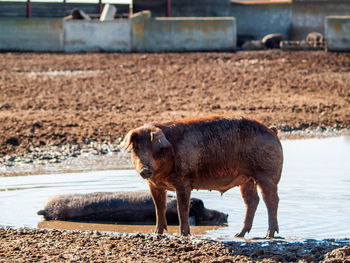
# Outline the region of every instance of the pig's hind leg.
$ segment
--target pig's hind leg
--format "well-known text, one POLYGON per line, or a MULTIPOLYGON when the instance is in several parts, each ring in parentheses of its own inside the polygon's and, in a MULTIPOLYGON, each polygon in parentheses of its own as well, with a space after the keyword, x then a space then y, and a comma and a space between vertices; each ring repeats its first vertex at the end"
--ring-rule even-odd
POLYGON ((166 211, 166 191, 162 189, 157 188, 151 184, 149 184, 151 195, 155 205, 156 211, 156 228, 155 233, 159 234, 163 234, 163 230, 167 230, 166 211))
POLYGON ((261 190, 262 196, 266 205, 268 212, 268 219, 269 227, 266 236, 266 238, 273 238, 276 231, 278 233, 279 231, 277 217, 277 213, 279 200, 277 187, 277 183, 276 183, 271 180, 266 180, 268 178, 264 178, 266 179, 259 182, 258 181, 258 185, 261 190))
POLYGON ((245 234, 251 230, 254 217, 259 201, 259 197, 257 193, 257 186, 254 180, 249 180, 249 181, 240 186, 240 189, 242 197, 246 206, 246 212, 244 221, 243 226, 240 232, 235 235, 237 237, 244 237, 245 234))

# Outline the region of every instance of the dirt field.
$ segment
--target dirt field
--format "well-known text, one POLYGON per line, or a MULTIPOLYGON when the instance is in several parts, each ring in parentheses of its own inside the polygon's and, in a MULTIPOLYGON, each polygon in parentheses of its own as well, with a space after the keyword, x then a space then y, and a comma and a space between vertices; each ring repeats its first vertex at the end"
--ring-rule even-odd
POLYGON ((269 125, 274 125, 283 130, 315 128, 350 128, 350 54, 342 54, 319 52, 297 52, 263 51, 262 52, 155 54, 0 54, 0 157, 22 152, 30 152, 32 147, 39 147, 77 143, 83 144, 91 141, 116 143, 128 130, 146 122, 203 115, 226 113, 243 114, 260 120, 269 125))
MULTIPOLYGON (((79 151, 71 150, 76 146, 91 145, 91 142, 115 146, 129 129, 150 121, 223 113, 243 114, 260 120, 268 125, 273 125, 284 131, 303 130, 334 131, 347 132, 350 128, 350 54, 343 54, 319 52, 297 52, 263 51, 259 52, 159 54, 34 54, 0 53, 0 167, 9 165, 19 156, 26 156, 30 159, 35 159, 40 148, 49 151, 55 147, 68 148, 70 158, 79 155, 79 151)), ((0 228, 0 262, 80 262, 84 261, 107 262, 164 262, 168 261, 217 262, 282 262, 291 261, 312 262, 326 259, 325 262, 350 262, 350 245, 317 242, 292 244, 287 242, 281 247, 272 242, 268 245, 249 243, 240 244, 173 238, 159 238, 151 235, 129 236, 116 236, 104 234, 34 230, 8 230, 0 228)), ((99 148, 98 155, 106 151, 99 148)))

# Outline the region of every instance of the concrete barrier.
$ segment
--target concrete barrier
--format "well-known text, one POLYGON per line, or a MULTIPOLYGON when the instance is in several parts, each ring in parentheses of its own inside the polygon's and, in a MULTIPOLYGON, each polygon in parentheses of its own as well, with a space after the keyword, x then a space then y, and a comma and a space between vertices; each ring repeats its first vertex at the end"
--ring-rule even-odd
POLYGON ((261 40, 266 35, 273 33, 279 33, 286 39, 290 39, 291 19, 291 4, 282 2, 280 3, 268 2, 260 1, 235 1, 231 0, 231 3, 225 14, 227 16, 234 16, 237 20, 237 33, 239 38, 246 39, 244 38, 250 39, 261 40))
POLYGON ((327 52, 328 51, 343 51, 350 52, 350 16, 327 16, 325 20, 326 47, 327 52))
POLYGON ((146 50, 146 42, 145 29, 151 18, 151 12, 149 11, 143 11, 135 14, 130 18, 132 27, 132 50, 141 52, 145 50, 146 50))
POLYGON ((152 19, 149 11, 144 11, 132 17, 133 25, 133 50, 143 52, 160 52, 207 51, 232 51, 236 49, 236 20, 232 17, 179 17, 171 18, 165 17, 152 19))
POLYGON ((111 21, 104 21, 92 20, 88 21, 82 20, 65 20, 64 25, 65 36, 64 43, 64 52, 98 52, 102 51, 107 52, 131 52, 131 27, 129 19, 119 19, 111 21))
MULTIPOLYGON (((286 0, 276 1, 261 1, 257 0, 253 1, 235 0, 171 0, 171 16, 176 17, 235 17, 236 21, 237 35, 253 39, 260 40, 266 35, 272 33, 281 33, 286 39, 290 39, 291 15, 291 1, 286 0)), ((165 16, 165 0, 152 0, 148 1, 134 0, 134 11, 146 10, 150 10, 153 17, 160 17, 165 16)))
POLYGON ((324 35, 324 24, 326 16, 341 16, 350 14, 350 0, 293 0, 292 5, 292 15, 291 38, 293 40, 305 40, 309 32, 318 32, 324 35))
POLYGON ((146 37, 146 46, 145 51, 157 52, 172 51, 234 51, 236 48, 236 36, 235 19, 226 17, 214 18, 182 18, 157 18, 147 24, 145 35, 146 37))
MULTIPOLYGON (((290 39, 291 15, 291 3, 287 0, 274 1, 262 0, 249 1, 239 0, 171 0, 171 15, 174 17, 235 17, 237 24, 237 34, 254 39, 260 40, 266 35, 272 33, 281 33, 286 39, 290 39)), ((32 9, 33 17, 63 17, 69 15, 71 11, 75 8, 81 9, 88 14, 98 13, 98 6, 97 2, 92 4, 71 3, 71 1, 60 3, 40 2, 32 2, 33 7, 32 9)), ((165 10, 165 0, 133 0, 134 5, 133 9, 135 13, 145 10, 150 10, 153 17, 162 17, 166 15, 165 10)), ((0 17, 26 17, 26 2, 21 2, 17 3, 11 2, 0 2, 0 17)), ((125 5, 112 4, 117 7, 119 14, 129 13, 129 7, 125 5)), ((345 1, 343 0, 331 0, 334 1, 345 1)))
POLYGON ((140 52, 171 52, 194 51, 234 51, 236 47, 236 21, 233 17, 175 18, 151 18, 150 11, 144 11, 133 16, 129 19, 118 19, 110 21, 61 19, 35 18, 31 19, 15 18, 8 18, 0 19, 0 51, 36 51, 59 52, 129 52, 133 51, 140 52))
POLYGON ((33 19, 11 18, 0 18, 0 51, 17 51, 58 52, 63 52, 63 41, 64 37, 63 20, 59 19, 37 18, 33 19))

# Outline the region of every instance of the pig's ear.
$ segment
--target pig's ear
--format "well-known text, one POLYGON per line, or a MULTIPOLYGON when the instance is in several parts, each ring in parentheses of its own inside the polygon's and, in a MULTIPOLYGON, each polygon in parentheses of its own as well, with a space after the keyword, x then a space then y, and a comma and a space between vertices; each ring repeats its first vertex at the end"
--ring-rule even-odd
POLYGON ((158 128, 157 129, 151 132, 150 134, 152 146, 152 149, 154 153, 158 153, 162 148, 168 148, 172 146, 165 136, 162 130, 158 128))
POLYGON ((133 142, 133 141, 137 135, 134 130, 130 130, 125 137, 122 143, 121 142, 121 147, 125 150, 129 148, 129 147, 133 142))

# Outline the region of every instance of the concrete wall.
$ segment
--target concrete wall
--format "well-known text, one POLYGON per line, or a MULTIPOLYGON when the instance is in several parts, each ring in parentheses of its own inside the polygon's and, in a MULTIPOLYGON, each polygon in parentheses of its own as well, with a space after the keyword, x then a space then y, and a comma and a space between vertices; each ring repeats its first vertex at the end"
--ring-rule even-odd
POLYGON ((181 51, 232 51, 236 49, 236 20, 232 17, 225 17, 209 18, 201 17, 192 18, 188 17, 184 18, 164 18, 166 17, 152 19, 149 11, 144 11, 133 17, 133 50, 138 51, 154 52, 181 51))
MULTIPOLYGON (((36 2, 32 2, 32 18, 54 18, 59 17, 61 18, 69 15, 74 8, 78 8, 88 14, 98 14, 98 4, 76 3, 54 3, 36 2)), ((26 2, 0 2, 0 17, 4 18, 7 17, 18 17, 26 18, 26 2)), ((126 5, 117 5, 118 13, 128 13, 130 8, 126 5)))
MULTIPOLYGON (((171 0, 171 15, 174 17, 195 17, 193 16, 202 17, 206 17, 227 16, 222 13, 227 11, 225 10, 230 7, 230 0, 171 0)), ((148 1, 140 0, 134 0, 134 11, 139 12, 145 10, 150 10, 153 17, 162 17, 166 16, 165 9, 167 8, 165 7, 166 1, 164 0, 146 0, 148 1)))
POLYGON ((64 38, 63 19, 32 19, 10 18, 0 18, 0 51, 37 51, 41 52, 50 51, 56 52, 63 51, 63 42, 64 38))
POLYGON ((335 15, 350 15, 350 0, 293 0, 292 9, 292 17, 291 38, 294 40, 300 40, 305 39, 308 33, 313 32, 318 32, 324 34, 324 24, 326 16, 335 15))
MULTIPOLYGON (((271 33, 281 33, 286 39, 290 39, 291 17, 291 3, 267 4, 256 3, 254 4, 242 4, 228 0, 171 0, 171 15, 174 17, 235 17, 237 22, 237 35, 255 39, 260 39, 264 36, 271 33)), ((134 8, 136 12, 145 9, 152 11, 152 16, 157 17, 165 16, 165 0, 148 0, 150 1, 134 0, 134 8)))
POLYGON ((20 17, 25 18, 26 16, 26 2, 0 2, 0 18, 13 17, 13 18, 17 17, 18 18, 20 17))
MULTIPOLYGON (((260 39, 264 36, 271 33, 281 33, 286 39, 290 39, 291 17, 291 4, 287 3, 275 4, 240 4, 236 2, 228 0, 171 0, 171 13, 173 17, 235 17, 237 22, 237 34, 255 39, 260 39)), ((49 3, 33 3, 33 17, 60 17, 67 16, 74 7, 81 9, 86 13, 97 13, 97 4, 49 3)), ((165 17, 165 0, 134 0, 134 13, 145 10, 150 10, 153 17, 165 17)), ((18 12, 17 16, 22 17, 26 15, 25 3, 16 3, 0 2, 0 17, 5 16, 16 16, 16 5, 18 8, 18 12)), ((117 5, 118 13, 128 13, 128 5, 117 5)))
MULTIPOLYGON (((273 4, 243 4, 233 0, 172 0, 171 3, 172 16, 177 17, 235 17, 237 22, 237 34, 247 38, 260 39, 267 34, 272 33, 281 33, 286 39, 299 40, 305 39, 308 33, 316 31, 324 34, 324 22, 326 16, 335 15, 350 15, 350 0, 293 0, 291 4, 287 3, 273 4)), ((98 12, 98 4, 60 3, 32 3, 33 7, 32 9, 33 17, 60 17, 67 16, 74 7, 78 8, 89 14, 98 12)), ((153 17, 160 17, 165 16, 165 0, 134 0, 134 12, 145 10, 151 10, 153 17)), ((26 2, 18 3, 0 2, 0 18, 9 17, 26 17, 26 2)), ((118 6, 118 13, 127 13, 129 8, 123 4, 118 6)))
POLYGON ((64 51, 69 52, 97 52, 101 51, 108 52, 127 52, 131 51, 131 27, 129 19, 119 19, 117 20, 101 22, 97 20, 83 21, 85 20, 66 20, 64 23, 65 34, 64 47, 64 51))
POLYGON ((236 47, 236 23, 234 18, 160 18, 152 19, 149 11, 145 11, 127 19, 119 19, 101 22, 97 20, 75 20, 40 18, 27 19, 23 18, 0 18, 0 51, 17 51, 80 52, 129 52, 133 51, 140 52, 211 51, 233 51, 236 47))
POLYGON ((251 38, 258 40, 261 40, 265 35, 273 33, 278 33, 282 34, 285 39, 290 39, 291 19, 291 4, 248 4, 250 5, 242 4, 231 4, 229 9, 222 13, 226 15, 230 15, 234 16, 237 20, 237 33, 239 36, 251 38))
POLYGON ((326 18, 325 24, 326 42, 326 47, 327 51, 345 51, 350 52, 350 16, 329 16, 327 17, 326 18))

